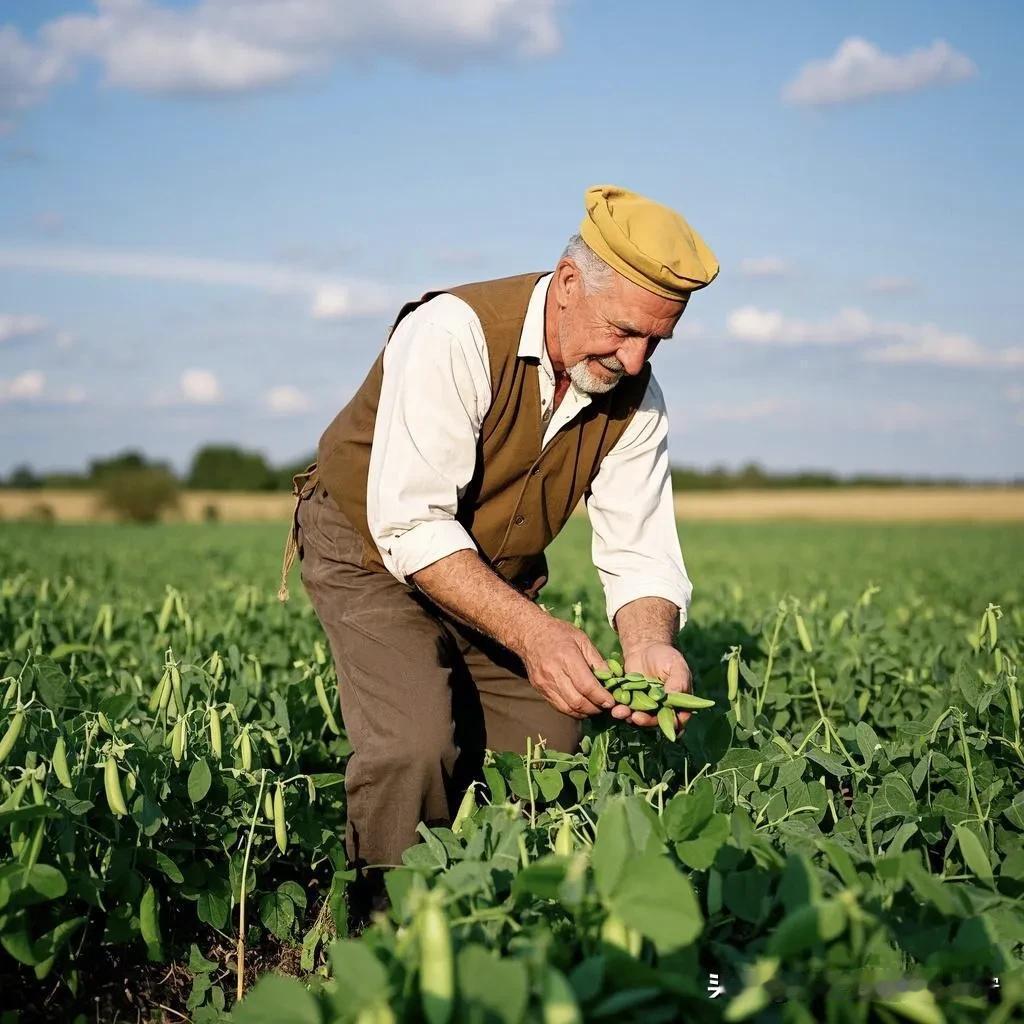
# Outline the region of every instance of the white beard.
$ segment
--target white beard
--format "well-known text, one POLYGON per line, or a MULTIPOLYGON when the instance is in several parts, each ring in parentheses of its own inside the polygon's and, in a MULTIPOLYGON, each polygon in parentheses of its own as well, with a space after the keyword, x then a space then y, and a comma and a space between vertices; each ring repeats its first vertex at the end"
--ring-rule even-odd
POLYGON ((566 368, 566 372, 575 386, 580 390, 588 394, 602 394, 611 391, 617 384, 621 378, 622 372, 621 364, 613 357, 609 357, 609 361, 614 365, 606 367, 614 372, 619 372, 620 376, 611 380, 600 378, 590 371, 588 360, 584 359, 566 368))

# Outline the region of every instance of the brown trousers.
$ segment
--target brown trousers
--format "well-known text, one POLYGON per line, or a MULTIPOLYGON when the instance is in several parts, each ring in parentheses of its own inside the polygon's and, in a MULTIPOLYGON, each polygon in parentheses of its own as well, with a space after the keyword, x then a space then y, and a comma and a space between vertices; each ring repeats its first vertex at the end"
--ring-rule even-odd
POLYGON ((365 570, 359 565, 363 540, 320 484, 297 503, 295 520, 302 581, 329 641, 337 673, 342 716, 353 751, 346 770, 347 819, 346 844, 350 860, 357 865, 401 864, 401 853, 417 841, 417 823, 448 824, 468 784, 479 776, 485 749, 524 752, 527 738, 544 738, 550 748, 574 753, 580 741, 580 722, 553 709, 530 684, 520 658, 501 645, 451 618, 416 589, 398 582, 392 575, 365 570))

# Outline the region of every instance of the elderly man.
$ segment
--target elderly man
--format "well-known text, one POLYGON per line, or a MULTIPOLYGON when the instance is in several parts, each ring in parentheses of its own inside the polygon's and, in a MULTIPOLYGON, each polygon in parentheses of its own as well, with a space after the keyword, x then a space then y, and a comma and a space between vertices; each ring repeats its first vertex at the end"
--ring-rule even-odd
POLYGON ((465 787, 478 774, 485 749, 524 751, 528 736, 566 752, 577 749, 581 720, 604 711, 640 727, 654 726, 655 718, 616 704, 591 671, 606 664, 584 633, 540 608, 535 598, 548 577, 544 551, 583 497, 593 528, 593 559, 604 588, 609 621, 619 634, 626 670, 662 677, 667 690, 690 689, 690 671, 674 643, 692 592, 680 550, 673 512, 664 400, 647 360, 675 328, 691 293, 714 280, 719 266, 706 244, 677 213, 620 187, 598 185, 585 192, 585 217, 552 272, 536 272, 431 292, 402 307, 367 378, 320 438, 315 468, 296 479, 295 535, 302 580, 330 642, 338 677, 342 713, 353 751, 346 775, 349 857, 358 865, 393 865, 416 839, 416 824, 446 822, 465 787))

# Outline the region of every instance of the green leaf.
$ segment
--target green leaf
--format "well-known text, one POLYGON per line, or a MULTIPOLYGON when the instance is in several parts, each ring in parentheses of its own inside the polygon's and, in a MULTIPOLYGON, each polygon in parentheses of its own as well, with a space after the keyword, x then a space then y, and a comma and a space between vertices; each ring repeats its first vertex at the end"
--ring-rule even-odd
POLYGON ((200 920, 214 928, 223 929, 227 923, 229 911, 229 901, 225 887, 224 892, 207 889, 200 894, 197 905, 197 915, 200 920))
POLYGON ((856 724, 855 733, 858 747, 864 759, 864 767, 870 767, 874 756, 874 751, 879 742, 876 734, 872 727, 865 721, 861 721, 856 724))
POLYGON ((596 885, 602 896, 608 897, 614 890, 630 862, 648 851, 660 852, 665 848, 660 836, 657 816, 642 798, 617 796, 609 801, 599 819, 596 836, 591 855, 596 885))
POLYGON ((0 868, 0 908, 4 908, 13 900, 17 906, 22 907, 59 899, 65 895, 68 887, 64 875, 56 868, 46 864, 37 863, 30 870, 15 862, 11 862, 0 868))
POLYGON ((147 947, 147 953, 150 960, 159 961, 164 959, 159 921, 159 908, 155 891, 152 885, 147 885, 140 902, 139 912, 140 928, 143 939, 147 947))
POLYGON ((461 1004, 469 1011, 467 1019, 506 1024, 518 1024, 524 1019, 529 993, 529 979, 525 962, 509 956, 500 959, 478 944, 471 944, 460 950, 457 959, 457 977, 461 1004))
POLYGON ((282 940, 287 940, 291 937, 292 927, 295 921, 296 913, 295 903, 286 895, 277 891, 263 896, 259 904, 259 912, 261 920, 270 932, 282 940))
POLYGON ((715 798, 714 789, 709 779, 702 779, 693 788, 691 792, 679 793, 669 801, 664 810, 663 823, 667 838, 674 841, 688 840, 699 835, 714 813, 715 798))
POLYGON ((955 826, 955 832, 962 855, 967 866, 975 876, 983 880, 989 885, 993 885, 993 873, 989 859, 980 840, 968 826, 962 824, 955 826))
POLYGON ((293 978, 270 974, 263 977, 232 1013, 232 1021, 241 1024, 280 1024, 286 1020, 289 1024, 321 1024, 322 1016, 317 1002, 302 983, 293 978))
POLYGON ((563 774, 557 769, 552 767, 543 769, 535 773, 535 780, 545 801, 552 802, 556 800, 562 791, 564 780, 563 774))
POLYGON ((703 916, 688 878, 664 855, 651 852, 632 860, 608 901, 610 909, 628 926, 635 928, 654 943, 659 953, 664 954, 690 944, 701 934, 704 924, 703 916))
POLYGON ((190 952, 188 966, 190 971, 194 974, 210 973, 215 970, 220 966, 217 962, 205 958, 196 944, 192 943, 190 946, 190 952))
POLYGON ((211 772, 205 758, 200 757, 194 764, 189 773, 187 783, 187 789, 189 797, 193 804, 198 803, 206 796, 211 786, 212 780, 211 772))
POLYGON ((51 658, 46 656, 37 656, 34 663, 35 673, 35 689, 43 703, 54 712, 66 707, 69 685, 66 675, 59 665, 51 658))
POLYGON ((568 864, 568 859, 548 854, 531 863, 516 875, 512 891, 516 898, 524 896, 534 896, 541 899, 554 900, 558 898, 560 887, 565 878, 568 864))
POLYGON ((338 1013, 347 1019, 354 1018, 362 1009, 389 999, 389 985, 385 967, 366 944, 355 940, 342 939, 334 942, 328 952, 334 981, 331 997, 338 1013))
POLYGON ((1016 795, 1010 805, 1004 809, 1003 814, 1016 828, 1024 831, 1024 790, 1016 795))
POLYGON ((936 1002, 934 996, 928 988, 901 991, 892 996, 877 999, 876 1004, 892 1011, 915 1024, 945 1024, 946 1019, 936 1002))
POLYGON ((837 937, 845 929, 846 917, 843 905, 835 901, 824 901, 799 907, 788 914, 772 933, 768 943, 768 953, 782 957, 789 957, 810 949, 820 943, 826 943, 837 937))
POLYGON ((706 823, 699 834, 691 838, 674 844, 675 851, 680 860, 688 866, 696 870, 706 870, 714 861, 718 851, 725 843, 730 833, 730 818, 724 814, 714 814, 706 823))

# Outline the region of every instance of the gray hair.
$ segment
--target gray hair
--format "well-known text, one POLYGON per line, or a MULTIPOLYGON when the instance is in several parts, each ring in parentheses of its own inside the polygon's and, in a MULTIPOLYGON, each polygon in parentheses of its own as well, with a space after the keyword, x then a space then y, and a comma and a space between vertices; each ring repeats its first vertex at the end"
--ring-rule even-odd
POLYGON ((571 236, 560 258, 569 258, 575 263, 580 272, 585 293, 601 292, 611 285, 615 271, 591 249, 578 233, 571 236))

